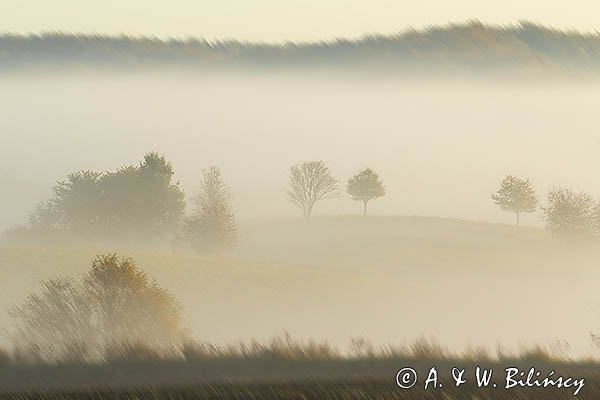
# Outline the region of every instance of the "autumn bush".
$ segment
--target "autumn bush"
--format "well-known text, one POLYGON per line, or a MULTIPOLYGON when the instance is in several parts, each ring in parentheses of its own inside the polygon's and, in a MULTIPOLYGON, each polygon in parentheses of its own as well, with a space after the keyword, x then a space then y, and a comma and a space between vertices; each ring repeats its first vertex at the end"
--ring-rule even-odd
POLYGON ((111 350, 124 352, 123 346, 130 346, 142 343, 150 348, 161 349, 178 346, 183 342, 185 334, 182 324, 179 304, 172 293, 158 286, 157 282, 137 267, 132 259, 119 257, 115 254, 99 255, 92 263, 90 270, 80 281, 70 278, 56 279, 42 282, 40 291, 31 295, 21 304, 11 309, 10 314, 14 323, 14 328, 11 334, 16 353, 23 361, 34 362, 41 360, 48 362, 71 362, 104 360, 111 350))

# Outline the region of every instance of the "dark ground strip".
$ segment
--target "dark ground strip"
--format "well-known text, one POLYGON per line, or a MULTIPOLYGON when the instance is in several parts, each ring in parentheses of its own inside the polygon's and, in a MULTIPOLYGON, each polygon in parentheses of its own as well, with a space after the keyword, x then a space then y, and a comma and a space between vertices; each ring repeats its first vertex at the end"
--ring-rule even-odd
POLYGON ((238 400, 289 400, 293 399, 312 400, 362 400, 371 399, 446 400, 463 399, 494 400, 508 400, 589 399, 600 399, 600 385, 589 382, 579 395, 575 398, 570 390, 553 388, 541 389, 528 388, 500 389, 481 389, 468 384, 457 388, 430 389, 416 388, 403 390, 388 382, 364 382, 325 382, 281 383, 222 384, 191 386, 187 387, 134 389, 125 391, 114 391, 106 390, 19 394, 1 394, 0 399, 21 400, 97 400, 104 399, 117 400, 150 399, 187 400, 198 399, 223 400, 227 399, 238 400))

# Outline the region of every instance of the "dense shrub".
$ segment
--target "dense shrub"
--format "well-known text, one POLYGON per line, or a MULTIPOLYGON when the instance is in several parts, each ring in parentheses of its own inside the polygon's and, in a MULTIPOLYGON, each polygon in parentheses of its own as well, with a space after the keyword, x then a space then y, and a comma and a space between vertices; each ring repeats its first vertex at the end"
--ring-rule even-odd
POLYGON ((570 189, 560 188, 554 188, 548 193, 547 200, 547 206, 543 208, 543 216, 546 223, 546 227, 555 234, 562 236, 578 237, 587 236, 597 233, 599 220, 599 206, 597 201, 587 193, 583 192, 576 192, 570 189))
POLYGON ((178 184, 171 182, 174 172, 171 164, 163 157, 155 153, 148 153, 139 165, 123 167, 114 172, 101 173, 92 171, 81 171, 70 174, 65 181, 59 182, 53 189, 54 195, 48 200, 38 203, 30 218, 30 229, 64 230, 78 232, 90 232, 104 234, 116 234, 133 233, 143 236, 162 236, 175 233, 179 227, 185 207, 184 196, 178 184))
POLYGON ((171 293, 159 286, 135 265, 131 259, 118 257, 114 254, 96 257, 90 270, 79 283, 72 279, 58 279, 42 282, 41 292, 30 295, 22 304, 15 307, 9 312, 16 326, 12 336, 17 352, 24 361, 35 362, 41 360, 49 362, 76 362, 102 359, 111 350, 116 353, 132 346, 145 345, 155 349, 161 349, 179 345, 184 339, 179 304, 171 293))

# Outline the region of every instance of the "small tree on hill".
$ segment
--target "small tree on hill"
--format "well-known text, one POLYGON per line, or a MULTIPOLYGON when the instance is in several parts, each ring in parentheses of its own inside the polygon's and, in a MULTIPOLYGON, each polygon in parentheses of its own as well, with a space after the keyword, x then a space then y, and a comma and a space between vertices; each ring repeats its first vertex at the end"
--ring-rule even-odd
POLYGON ((600 208, 598 202, 585 192, 574 192, 573 190, 559 187, 551 190, 547 196, 548 205, 543 208, 544 215, 543 215, 547 228, 558 235, 567 236, 585 236, 597 233, 598 229, 599 215, 600 208))
POLYGON ((337 180, 323 161, 309 161, 294 165, 290 169, 289 183, 290 187, 287 192, 292 202, 302 209, 305 218, 310 219, 315 204, 319 201, 329 198, 337 197, 339 194, 339 186, 337 180))
POLYGON ((356 201, 361 201, 363 204, 363 216, 366 215, 368 201, 381 197, 385 195, 385 188, 377 173, 370 169, 366 169, 355 175, 355 176, 348 180, 347 193, 356 201))
POLYGON ((512 175, 508 175, 501 183, 498 191, 491 196, 494 203, 500 206, 503 210, 515 213, 516 217, 516 225, 520 225, 520 213, 531 213, 536 211, 537 207, 537 201, 535 191, 531 183, 528 179, 524 180, 512 175))
POLYGON ((183 230, 186 237, 195 248, 200 251, 215 251, 222 250, 234 244, 237 238, 238 227, 230 203, 231 195, 228 187, 223 180, 219 168, 213 166, 203 171, 203 177, 200 188, 194 199, 195 207, 192 214, 184 220, 183 230))

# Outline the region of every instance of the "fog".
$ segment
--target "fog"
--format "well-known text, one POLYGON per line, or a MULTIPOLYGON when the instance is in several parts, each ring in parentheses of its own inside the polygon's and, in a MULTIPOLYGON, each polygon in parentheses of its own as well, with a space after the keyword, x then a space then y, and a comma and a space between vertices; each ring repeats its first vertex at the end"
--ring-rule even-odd
MULTIPOLYGON (((372 213, 388 215, 428 215, 512 223, 512 217, 501 212, 488 200, 501 178, 509 172, 532 178, 541 197, 551 185, 566 185, 600 195, 600 188, 595 175, 600 138, 595 128, 597 103, 600 97, 597 85, 580 82, 567 84, 481 83, 468 82, 369 80, 318 77, 262 76, 190 76, 174 73, 115 76, 4 77, 0 80, 1 138, 0 178, 6 191, 0 216, 0 229, 25 220, 34 203, 47 197, 54 182, 79 169, 112 170, 118 166, 137 163, 145 152, 156 150, 173 162, 177 176, 187 193, 194 192, 202 168, 212 164, 220 166, 234 193, 234 207, 240 218, 298 214, 285 196, 288 166, 303 160, 323 159, 343 182, 360 168, 373 167, 386 183, 388 195, 372 204, 372 213)), ((356 213, 358 205, 345 197, 320 204, 316 214, 356 213)), ((539 217, 526 217, 524 223, 539 224, 539 217)))
MULTIPOLYGON (((48 197, 55 182, 77 169, 108 170, 139 162, 145 152, 158 151, 173 163, 177 177, 188 196, 196 191, 202 168, 218 164, 233 193, 233 207, 240 222, 240 243, 222 262, 185 255, 167 262, 160 256, 132 254, 182 300, 194 334, 215 342, 252 337, 265 338, 285 330, 302 337, 316 337, 340 343, 352 335, 363 335, 383 344, 426 333, 456 348, 468 343, 509 344, 567 339, 581 353, 589 346, 588 333, 600 325, 597 316, 597 248, 556 248, 552 238, 543 230, 539 213, 522 216, 522 230, 508 226, 459 222, 452 220, 397 218, 423 216, 512 224, 514 216, 499 209, 489 198, 509 172, 532 180, 542 201, 549 187, 560 184, 600 196, 597 118, 600 84, 585 82, 548 83, 378 79, 316 75, 198 75, 174 72, 127 74, 24 75, 0 77, 0 188, 0 231, 26 221, 35 203, 48 197), (374 168, 386 184, 387 196, 370 202, 369 213, 380 217, 361 220, 331 217, 362 213, 361 205, 346 196, 318 203, 314 213, 320 223, 305 225, 285 194, 289 166, 304 160, 324 160, 342 183, 363 167, 374 168), (180 260, 186 267, 171 266, 180 260)), ((38 255, 35 262, 25 260, 28 250, 4 259, 3 304, 22 299, 42 278, 82 273, 95 249, 87 249, 68 261, 64 255, 38 255), (30 271, 19 278, 16 271, 30 271)))

